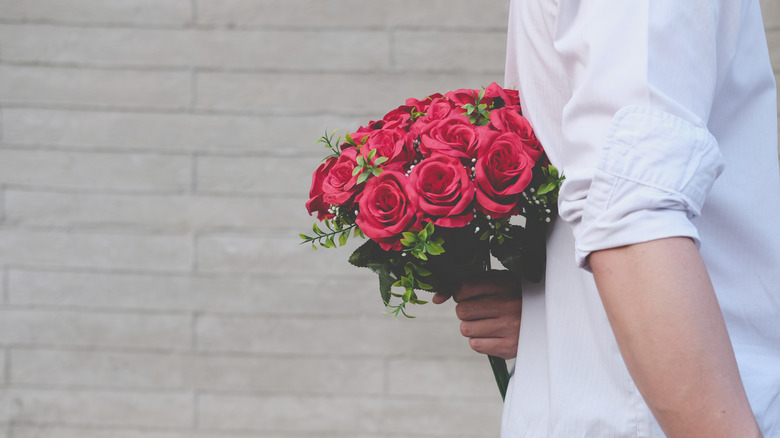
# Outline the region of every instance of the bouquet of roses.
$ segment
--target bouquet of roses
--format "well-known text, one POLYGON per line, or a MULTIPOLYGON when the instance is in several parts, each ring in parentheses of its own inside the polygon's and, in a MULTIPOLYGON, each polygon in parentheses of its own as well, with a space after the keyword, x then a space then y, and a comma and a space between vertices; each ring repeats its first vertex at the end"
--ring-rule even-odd
POLYGON ((348 258, 351 264, 370 269, 378 275, 380 294, 391 315, 406 314, 406 304, 425 304, 417 295, 417 291, 452 291, 467 276, 490 269, 491 254, 508 270, 519 278, 538 282, 544 272, 546 224, 554 217, 558 190, 563 179, 556 168, 550 165, 527 120, 522 115, 517 91, 505 89, 494 83, 482 90, 465 89, 429 96, 423 100, 410 99, 378 121, 373 121, 346 136, 343 142, 327 134, 321 140, 331 153, 314 173, 307 209, 324 224, 323 229, 315 223, 312 236, 300 234, 304 242, 328 248, 344 245, 351 235, 369 239, 348 258), (391 302, 394 297, 401 300, 396 305, 391 302))

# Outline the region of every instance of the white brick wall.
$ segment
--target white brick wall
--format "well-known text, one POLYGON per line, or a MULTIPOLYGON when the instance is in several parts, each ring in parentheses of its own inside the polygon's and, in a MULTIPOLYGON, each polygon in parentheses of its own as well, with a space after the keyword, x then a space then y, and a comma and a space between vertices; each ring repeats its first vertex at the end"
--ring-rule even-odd
MULTIPOLYGON (((416 308, 418 319, 397 321, 383 314, 374 276, 347 265, 348 249, 315 252, 297 242, 313 221, 304 212, 310 175, 324 152, 314 141, 328 129, 350 130, 408 98, 461 87, 477 87, 502 79, 507 0, 476 2, 469 0, 328 0, 0 0, 0 438, 274 438, 313 437, 366 438, 497 437, 501 405, 485 358, 471 352, 459 334, 451 305, 416 308)), ((780 2, 763 1, 773 61, 780 66, 780 2)))

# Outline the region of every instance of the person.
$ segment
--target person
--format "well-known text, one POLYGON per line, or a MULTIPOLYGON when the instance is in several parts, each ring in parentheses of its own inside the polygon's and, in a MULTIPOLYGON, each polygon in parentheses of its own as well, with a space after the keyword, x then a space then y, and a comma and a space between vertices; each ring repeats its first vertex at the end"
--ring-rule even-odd
MULTIPOLYGON (((454 295, 462 332, 476 351, 516 359, 504 409, 501 437, 758 437, 780 437, 780 175, 778 171, 776 92, 758 0, 563 0, 513 1, 510 8, 506 86, 519 89, 523 110, 552 161, 567 176, 559 196, 559 217, 548 232, 546 280, 539 284, 522 284, 522 301, 512 280, 497 274, 464 283, 454 295)), ((438 292, 433 301, 440 304, 449 296, 438 292)))

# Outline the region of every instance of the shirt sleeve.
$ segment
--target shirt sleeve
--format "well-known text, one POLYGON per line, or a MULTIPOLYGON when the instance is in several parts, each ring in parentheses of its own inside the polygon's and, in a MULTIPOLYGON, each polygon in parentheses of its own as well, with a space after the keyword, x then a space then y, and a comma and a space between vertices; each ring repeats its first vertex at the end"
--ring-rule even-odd
POLYGON ((564 162, 560 164, 568 178, 561 189, 559 206, 562 218, 573 226, 575 238, 575 251, 578 265, 589 270, 588 256, 595 251, 668 237, 687 236, 700 245, 697 231, 691 220, 699 215, 708 193, 725 166, 717 142, 707 129, 707 122, 718 83, 718 63, 728 56, 728 48, 718 42, 719 34, 738 30, 739 19, 721 20, 723 12, 718 2, 703 0, 560 0, 554 36, 555 47, 566 66, 571 98, 564 107, 562 117, 564 162))

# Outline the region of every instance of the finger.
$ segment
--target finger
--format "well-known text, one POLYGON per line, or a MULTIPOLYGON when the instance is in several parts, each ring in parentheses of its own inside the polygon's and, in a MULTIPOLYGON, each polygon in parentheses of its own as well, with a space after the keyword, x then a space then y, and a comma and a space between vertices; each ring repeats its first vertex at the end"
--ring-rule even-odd
POLYGON ((516 280, 510 275, 508 275, 508 271, 493 271, 480 276, 471 277, 462 282, 460 286, 456 291, 454 295, 455 301, 459 302, 483 296, 502 294, 512 295, 517 293, 518 290, 516 280))
POLYGON ((461 334, 465 337, 472 338, 509 338, 517 340, 521 324, 519 318, 494 318, 472 321, 462 321, 460 325, 461 334))
POLYGON ((469 344, 472 349, 477 352, 483 354, 499 357, 507 360, 515 358, 517 354, 517 343, 505 338, 469 338, 469 344))
POLYGON ((479 296, 468 300, 458 302, 455 308, 456 316, 463 321, 468 321, 508 316, 516 319, 522 313, 522 301, 520 297, 515 295, 502 295, 479 296))
POLYGON ((433 297, 431 301, 435 304, 441 304, 447 301, 451 296, 451 294, 440 292, 436 292, 433 297))

